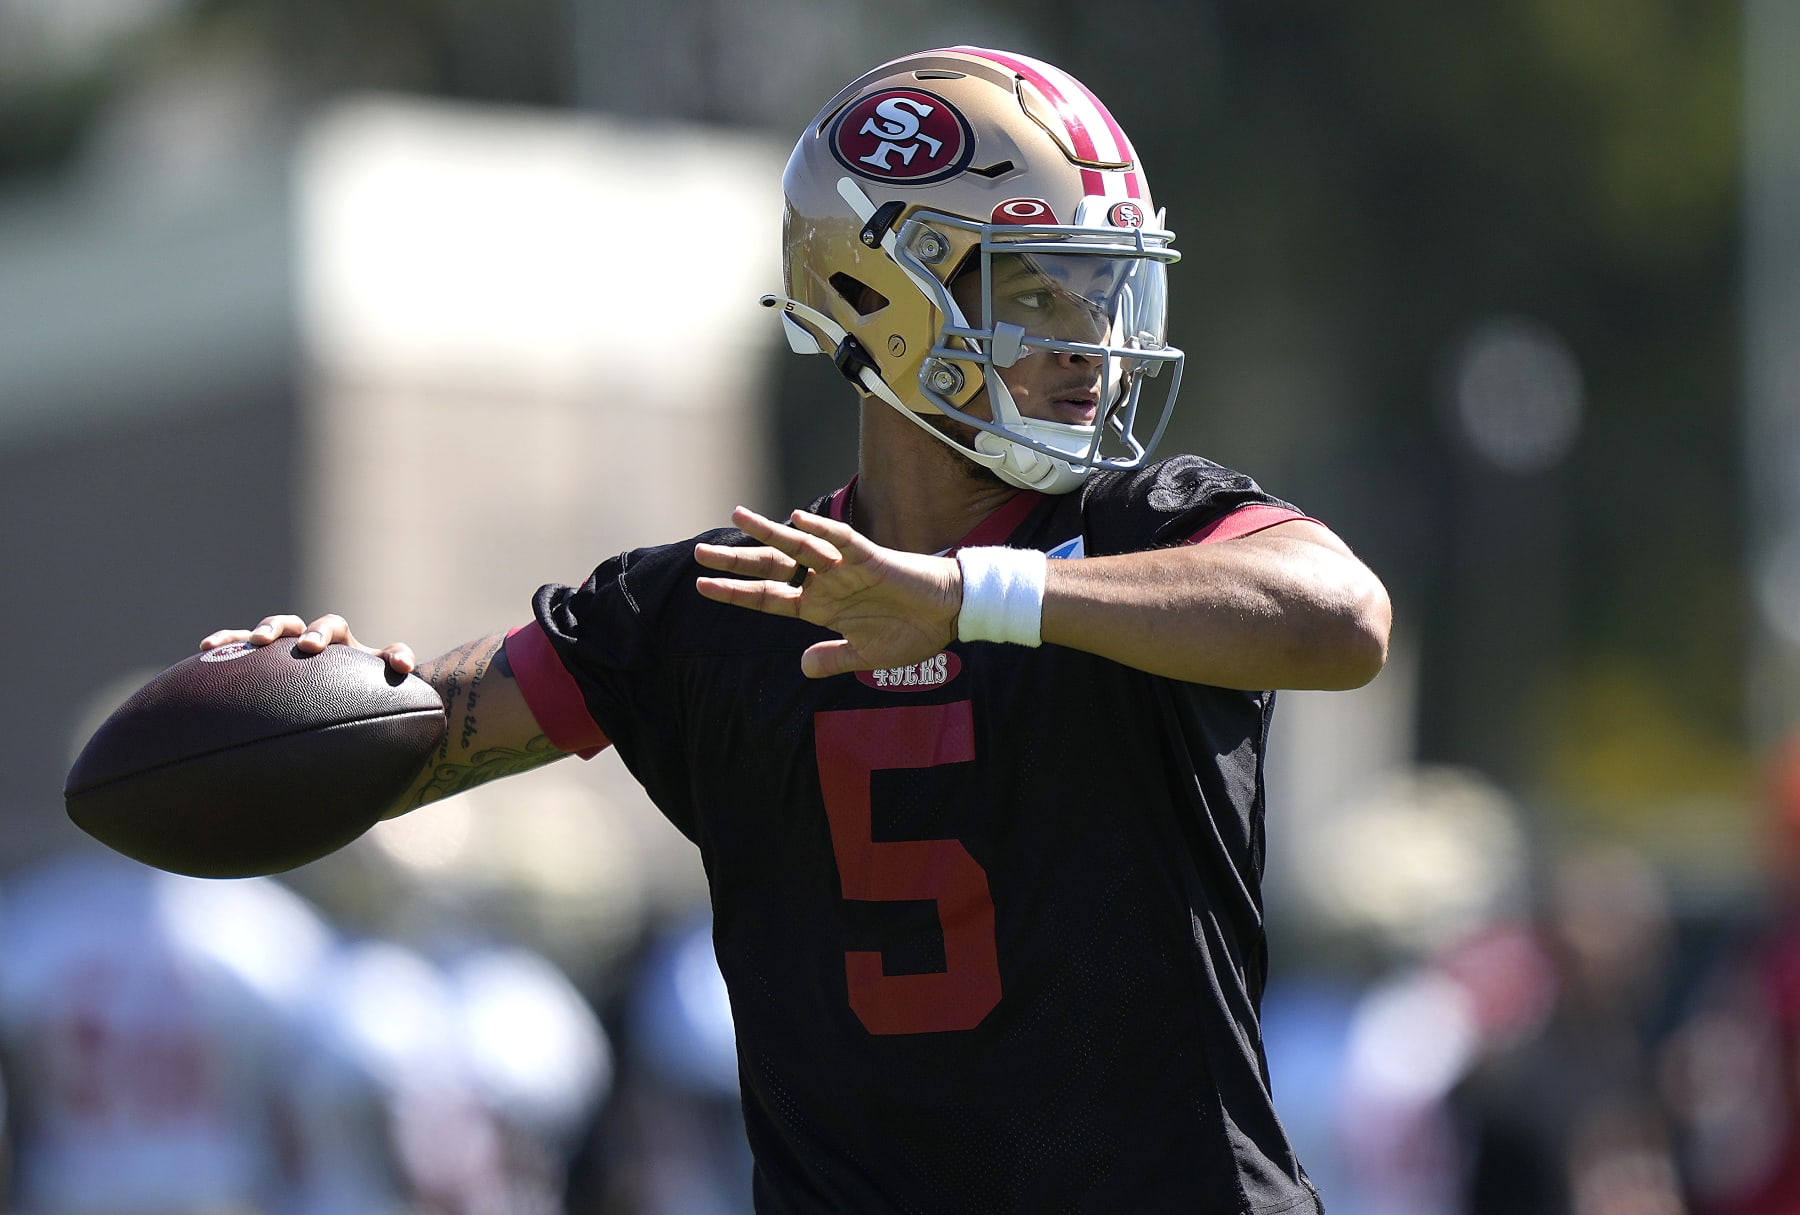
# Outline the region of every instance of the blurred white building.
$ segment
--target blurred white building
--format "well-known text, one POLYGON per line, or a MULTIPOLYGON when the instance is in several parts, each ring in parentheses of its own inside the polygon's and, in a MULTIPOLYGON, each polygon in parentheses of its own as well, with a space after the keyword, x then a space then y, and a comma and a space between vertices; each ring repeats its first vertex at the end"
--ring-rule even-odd
MULTIPOLYGON (((192 172, 118 164, 0 204, 0 526, 7 577, 0 581, 0 620, 18 640, 0 713, 0 809, 8 824, 0 869, 85 841, 64 819, 58 791, 75 748, 129 688, 188 653, 203 633, 277 611, 342 611, 367 641, 409 640, 423 655, 528 619, 531 593, 545 580, 579 581, 599 559, 723 523, 736 502, 769 503, 768 402, 780 335, 756 297, 779 282, 780 171, 785 147, 697 128, 372 96, 336 103, 283 149, 238 151, 192 172)), ((442 887, 500 898, 539 927, 570 915, 579 934, 630 934, 648 909, 697 894, 698 864, 614 761, 562 764, 377 829, 367 843, 300 876, 331 885, 333 867, 397 866, 442 887)))

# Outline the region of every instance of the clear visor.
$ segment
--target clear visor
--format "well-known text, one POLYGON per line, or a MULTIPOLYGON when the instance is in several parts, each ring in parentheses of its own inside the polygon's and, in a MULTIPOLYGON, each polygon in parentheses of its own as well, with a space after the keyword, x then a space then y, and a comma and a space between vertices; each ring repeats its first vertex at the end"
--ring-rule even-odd
MULTIPOLYGON (((1112 356, 1163 350, 1166 331, 1166 271, 1163 263, 1137 257, 995 251, 984 255, 987 288, 982 328, 995 332, 999 348, 1007 344, 1002 334, 1016 335, 1020 358, 1041 351, 1075 351, 1103 347, 1112 356)), ((998 365, 1010 365, 1010 349, 1001 348, 994 351, 998 365)))
POLYGON ((920 372, 920 390, 942 413, 1028 449, 1080 468, 1136 468, 1155 445, 1167 423, 1179 382, 1183 353, 1166 344, 1167 266, 1179 258, 1167 231, 1086 226, 979 225, 933 213, 919 213, 899 230, 897 260, 943 311, 946 320, 920 372), (1036 371, 1043 355, 1082 356, 1066 363, 1092 372, 1092 386, 1058 382, 1046 384, 1049 394, 1026 416, 1004 379, 1057 380, 1036 371), (948 244, 934 230, 959 229, 978 234, 973 261, 961 268, 948 286, 929 275, 927 253, 948 244), (989 418, 959 409, 950 396, 967 390, 959 366, 976 365, 988 392, 989 418), (1169 366, 1150 441, 1144 443, 1134 432, 1143 388, 1169 366))

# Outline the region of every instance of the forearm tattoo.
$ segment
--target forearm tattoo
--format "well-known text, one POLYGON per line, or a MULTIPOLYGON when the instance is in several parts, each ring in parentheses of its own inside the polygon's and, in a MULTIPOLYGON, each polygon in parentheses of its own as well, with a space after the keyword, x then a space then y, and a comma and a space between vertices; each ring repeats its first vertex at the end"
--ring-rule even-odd
POLYGON ((398 811, 403 813, 495 779, 539 767, 560 757, 561 753, 542 733, 531 737, 522 749, 515 746, 482 745, 479 709, 486 679, 511 680, 514 676, 505 654, 503 636, 497 635, 473 642, 420 667, 418 674, 437 687, 445 708, 447 727, 437 752, 398 811))
POLYGON ((426 781, 414 789, 404 809, 412 810, 499 778, 531 770, 559 758, 562 754, 544 735, 537 735, 528 742, 523 750, 497 747, 477 750, 464 761, 440 760, 432 765, 426 781))
POLYGON ((475 713, 479 703, 482 683, 495 657, 503 651, 503 639, 496 636, 473 642, 427 665, 420 673, 438 686, 444 704, 448 726, 437 756, 437 763, 449 762, 452 747, 467 753, 479 728, 475 713))

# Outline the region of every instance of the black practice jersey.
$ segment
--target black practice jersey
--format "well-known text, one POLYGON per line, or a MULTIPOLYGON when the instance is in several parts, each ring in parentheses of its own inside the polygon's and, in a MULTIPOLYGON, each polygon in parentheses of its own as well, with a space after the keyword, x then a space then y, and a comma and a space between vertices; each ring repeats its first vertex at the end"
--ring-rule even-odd
MULTIPOLYGON (((732 999, 758 1212, 800 1215, 863 1213, 1265 1213, 1322 1210, 1275 1116, 1260 1041, 1257 1010, 1266 967, 1259 882, 1263 863, 1263 763, 1274 695, 1179 683, 1068 648, 960 642, 913 666, 810 681, 800 673, 800 651, 832 634, 811 624, 713 603, 697 594, 693 540, 618 556, 578 588, 547 586, 536 596, 536 621, 593 719, 661 810, 699 848, 711 886, 716 952, 732 999)), ((1098 473, 1068 496, 1018 495, 966 540, 1090 557, 1193 541, 1240 507, 1285 519, 1297 514, 1243 476, 1196 457, 1177 457, 1132 473, 1098 473)), ((748 545, 743 533, 723 530, 698 539, 748 545)))

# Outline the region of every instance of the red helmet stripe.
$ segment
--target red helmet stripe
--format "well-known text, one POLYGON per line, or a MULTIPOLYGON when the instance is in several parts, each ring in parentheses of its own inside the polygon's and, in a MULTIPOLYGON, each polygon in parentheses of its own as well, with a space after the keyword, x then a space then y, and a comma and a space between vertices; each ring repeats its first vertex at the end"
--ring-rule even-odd
MULTIPOLYGON (((1072 75, 1033 59, 969 45, 952 48, 957 52, 989 60, 1018 74, 1038 88, 1063 120, 1077 154, 1084 159, 1130 162, 1135 166, 1135 154, 1124 131, 1096 95, 1072 75), (1103 153, 1090 124, 1103 127, 1113 147, 1103 153)), ((1099 170, 1082 169, 1084 186, 1088 194, 1107 195, 1107 175, 1099 170)), ((1126 197, 1143 198, 1140 174, 1135 167, 1124 174, 1126 197)))

